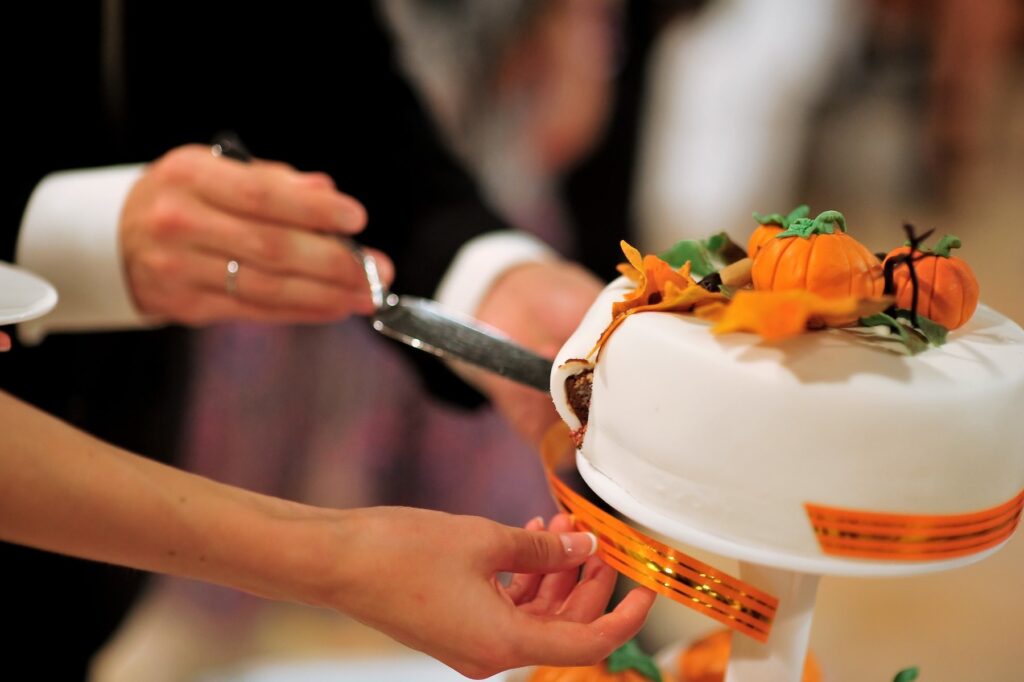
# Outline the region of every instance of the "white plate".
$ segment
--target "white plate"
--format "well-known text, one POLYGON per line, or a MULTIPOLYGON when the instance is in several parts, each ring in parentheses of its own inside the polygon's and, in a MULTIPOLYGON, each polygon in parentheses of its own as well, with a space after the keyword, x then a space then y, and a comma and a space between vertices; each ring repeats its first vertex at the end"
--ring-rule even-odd
MULTIPOLYGON (((345 659, 326 659, 276 662, 250 666, 243 669, 203 676, 200 682, 342 682, 346 681, 371 682, 461 682, 468 679, 441 663, 425 655, 404 654, 387 658, 345 659)), ((492 682, 508 682, 513 671, 486 678, 492 682)))
POLYGON ((32 319, 48 313, 56 305, 58 298, 56 290, 45 280, 19 267, 0 261, 0 324, 12 324, 32 319))

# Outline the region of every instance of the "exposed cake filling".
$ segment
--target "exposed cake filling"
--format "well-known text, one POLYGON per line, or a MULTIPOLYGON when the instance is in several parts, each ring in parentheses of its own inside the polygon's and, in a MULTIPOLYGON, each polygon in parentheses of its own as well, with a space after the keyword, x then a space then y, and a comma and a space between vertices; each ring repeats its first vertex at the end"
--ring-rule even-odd
POLYGON ((586 369, 579 373, 565 378, 565 391, 570 408, 585 429, 589 418, 589 410, 591 401, 593 382, 593 369, 586 369))

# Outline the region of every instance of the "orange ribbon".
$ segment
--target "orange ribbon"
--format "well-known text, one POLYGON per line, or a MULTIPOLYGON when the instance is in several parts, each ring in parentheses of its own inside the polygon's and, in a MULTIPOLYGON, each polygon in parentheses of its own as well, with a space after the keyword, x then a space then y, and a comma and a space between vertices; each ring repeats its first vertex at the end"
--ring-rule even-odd
POLYGON ((568 428, 560 422, 548 431, 541 445, 541 455, 548 481, 557 504, 573 517, 577 528, 594 533, 598 539, 598 555, 608 564, 637 583, 717 620, 731 629, 747 635, 762 643, 768 640, 778 603, 776 598, 682 552, 648 537, 599 508, 574 491, 559 478, 555 472, 559 464, 572 456, 574 450, 568 428))
POLYGON ((1016 497, 995 507, 972 513, 948 515, 910 515, 873 512, 824 506, 807 503, 805 507, 823 552, 836 556, 908 561, 948 559, 976 553, 998 545, 1010 537, 1018 525, 1024 504, 1024 489, 1016 497))

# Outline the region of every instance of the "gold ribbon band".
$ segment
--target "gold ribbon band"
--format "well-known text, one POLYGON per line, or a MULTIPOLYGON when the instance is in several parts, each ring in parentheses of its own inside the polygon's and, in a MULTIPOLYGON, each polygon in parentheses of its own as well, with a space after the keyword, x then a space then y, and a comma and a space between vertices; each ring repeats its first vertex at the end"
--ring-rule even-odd
POLYGON ((568 428, 560 423, 548 431, 541 446, 541 453, 547 479, 557 504, 573 517, 577 528, 595 533, 598 540, 598 555, 611 566, 636 582, 716 620, 735 631, 741 632, 761 642, 767 641, 779 602, 776 598, 680 551, 651 538, 597 507, 566 485, 555 472, 560 462, 571 456, 574 451, 568 428))
POLYGON ((910 561, 947 559, 976 553, 1001 544, 1011 536, 1019 523, 1024 503, 1024 489, 1012 499, 989 509, 964 514, 942 515, 908 515, 839 508, 807 503, 805 507, 823 552, 836 556, 910 561))

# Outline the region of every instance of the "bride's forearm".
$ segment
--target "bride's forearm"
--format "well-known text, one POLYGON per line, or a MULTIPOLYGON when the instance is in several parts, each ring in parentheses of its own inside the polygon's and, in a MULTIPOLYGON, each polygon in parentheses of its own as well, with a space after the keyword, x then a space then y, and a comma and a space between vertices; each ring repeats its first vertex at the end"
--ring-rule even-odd
POLYGON ((343 512, 319 509, 238 489, 134 455, 97 440, 4 394, 0 394, 0 433, 5 434, 0 449, 0 535, 5 540, 90 559, 220 583, 268 597, 319 603, 316 583, 323 584, 324 570, 339 565, 328 554, 344 544, 336 539, 344 531, 343 512))

